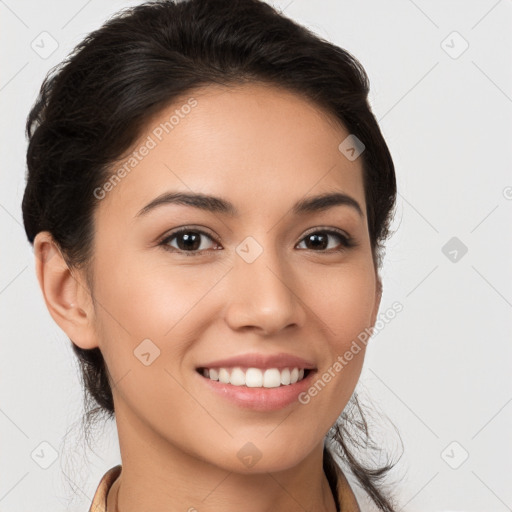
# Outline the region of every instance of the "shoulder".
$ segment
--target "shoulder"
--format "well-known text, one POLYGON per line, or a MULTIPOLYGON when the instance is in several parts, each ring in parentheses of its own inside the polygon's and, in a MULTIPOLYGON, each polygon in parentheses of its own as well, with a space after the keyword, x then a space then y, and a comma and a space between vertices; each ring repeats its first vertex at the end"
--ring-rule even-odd
POLYGON ((95 493, 90 507, 89 512, 106 512, 106 501, 108 492, 112 485, 121 473, 122 466, 119 464, 109 469, 104 475, 101 479, 95 493))

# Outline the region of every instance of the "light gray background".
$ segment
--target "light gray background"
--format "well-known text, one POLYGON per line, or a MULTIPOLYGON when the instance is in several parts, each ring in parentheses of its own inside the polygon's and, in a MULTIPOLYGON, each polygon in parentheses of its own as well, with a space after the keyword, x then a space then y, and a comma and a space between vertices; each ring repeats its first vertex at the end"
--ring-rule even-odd
MULTIPOLYGON (((334 1, 277 0, 273 3, 294 19, 356 55, 371 76, 371 103, 395 160, 399 191, 394 237, 389 242, 383 271, 384 293, 381 312, 398 300, 404 308, 370 343, 359 390, 398 427, 406 450, 393 475, 400 481, 400 498, 403 511, 512 511, 512 426, 511 329, 512 105, 512 0, 453 1, 395 0, 334 1), (468 248, 466 255, 451 253, 441 250, 453 236, 468 248), (470 46, 460 56, 465 40, 470 46)), ((75 361, 68 341, 47 312, 35 277, 33 255, 22 226, 20 205, 24 188, 25 154, 24 122, 44 75, 86 35, 119 9, 140 2, 0 0, 1 67, 0 88, 2 153, 0 199, 1 260, 0 269, 1 359, 0 422, 1 440, 0 511, 86 511, 102 474, 120 461, 114 424, 96 432, 96 453, 85 450, 80 441, 81 390, 75 361), (59 457, 45 470, 36 461, 50 461, 54 449, 59 457), (58 48, 47 57, 53 43, 45 31, 58 43, 58 48), (78 494, 71 502, 70 484, 78 494)), ((391 453, 401 453, 396 435, 388 423, 378 423, 375 435, 391 453)), ((372 510, 356 488, 363 510, 372 510)))

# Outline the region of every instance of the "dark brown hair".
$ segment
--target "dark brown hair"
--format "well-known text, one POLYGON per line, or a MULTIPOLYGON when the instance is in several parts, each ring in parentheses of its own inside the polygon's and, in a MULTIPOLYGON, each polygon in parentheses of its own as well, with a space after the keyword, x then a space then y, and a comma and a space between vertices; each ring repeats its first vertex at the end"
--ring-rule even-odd
MULTIPOLYGON (((287 89, 304 97, 335 116, 345 128, 365 145, 362 160, 369 235, 376 270, 382 265, 384 242, 388 237, 396 198, 396 181, 392 158, 368 102, 369 80, 361 64, 346 51, 319 37, 259 0, 190 0, 177 3, 163 0, 125 9, 87 36, 61 64, 50 71, 42 84, 38 97, 27 119, 26 130, 29 141, 27 153, 27 183, 22 205, 24 226, 31 244, 39 231, 49 231, 65 257, 68 265, 88 270, 92 255, 94 234, 93 215, 97 200, 93 192, 109 178, 114 164, 131 148, 152 116, 196 88, 210 84, 234 85, 249 82, 262 82, 287 89)), ((360 415, 358 420, 346 409, 330 433, 337 451, 372 500, 384 511, 394 511, 392 500, 380 487, 379 482, 395 464, 372 468, 358 462, 348 445, 356 439, 350 432, 350 425, 366 440, 354 443, 360 448, 371 446, 367 425, 355 392, 349 404, 360 415)), ((106 366, 99 348, 84 350, 71 343, 81 366, 87 426, 100 412, 114 418, 114 403, 106 366)), ((332 486, 334 460, 326 446, 324 464, 332 486)), ((92 277, 88 281, 92 290, 92 277)))

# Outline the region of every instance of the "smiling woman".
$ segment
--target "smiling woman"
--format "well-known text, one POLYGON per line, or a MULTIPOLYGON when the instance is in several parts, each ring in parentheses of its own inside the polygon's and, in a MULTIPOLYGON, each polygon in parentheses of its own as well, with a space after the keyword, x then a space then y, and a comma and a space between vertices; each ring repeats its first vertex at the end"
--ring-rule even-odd
POLYGON ((395 202, 396 184, 392 159, 368 103, 368 81, 364 70, 352 56, 256 0, 193 0, 177 3, 162 1, 127 9, 90 34, 46 80, 28 119, 28 181, 22 204, 25 228, 36 255, 36 271, 49 313, 70 339, 81 364, 89 420, 103 411, 116 420, 122 463, 107 472, 98 486, 90 511, 129 512, 136 510, 261 511, 315 510, 327 512, 361 510, 334 451, 380 510, 394 511, 393 499, 378 484, 392 466, 371 467, 358 460, 351 446, 354 425, 371 445, 364 417, 351 416, 352 410, 362 411, 354 391, 362 369, 366 345, 360 337, 374 327, 383 291, 379 271, 395 202))

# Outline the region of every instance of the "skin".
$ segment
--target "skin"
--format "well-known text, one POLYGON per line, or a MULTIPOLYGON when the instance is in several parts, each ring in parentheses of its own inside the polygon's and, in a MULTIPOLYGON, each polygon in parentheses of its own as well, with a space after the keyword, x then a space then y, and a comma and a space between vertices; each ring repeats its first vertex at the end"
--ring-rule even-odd
MULTIPOLYGON (((94 214, 95 230, 92 290, 88 290, 83 273, 68 267, 47 231, 39 233, 35 241, 37 275, 50 314, 75 344, 85 349, 100 347, 114 385, 113 391, 123 470, 108 497, 108 510, 114 510, 116 495, 120 512, 149 510, 248 511, 336 510, 322 466, 323 439, 351 397, 363 366, 365 347, 306 405, 296 402, 280 410, 265 412, 241 408, 211 392, 194 369, 203 362, 251 352, 269 354, 285 352, 314 361, 321 376, 364 330, 374 325, 380 302, 380 284, 372 257, 367 223, 361 158, 349 162, 337 147, 350 134, 328 113, 295 94, 272 86, 252 83, 233 87, 209 86, 188 94, 199 102, 97 206, 94 214), (137 218, 137 212, 163 191, 210 193, 231 201, 240 212, 237 217, 207 212, 190 206, 167 204, 137 218), (348 194, 360 204, 363 216, 348 205, 338 205, 321 212, 292 215, 292 204, 305 197, 336 191, 348 194), (201 238, 201 254, 191 257, 179 252, 180 237, 168 242, 169 252, 157 241, 181 225, 200 228, 213 236, 201 238), (344 248, 337 236, 331 234, 327 250, 307 243, 306 235, 327 228, 341 229, 357 242, 356 247, 344 248), (234 250, 249 235, 264 248, 260 256, 249 265, 234 250), (147 367, 133 353, 144 338, 152 340, 161 354, 147 367), (248 441, 257 447, 262 458, 252 467, 246 467, 236 455, 248 441)), ((186 100, 154 115, 134 150, 186 100)))

